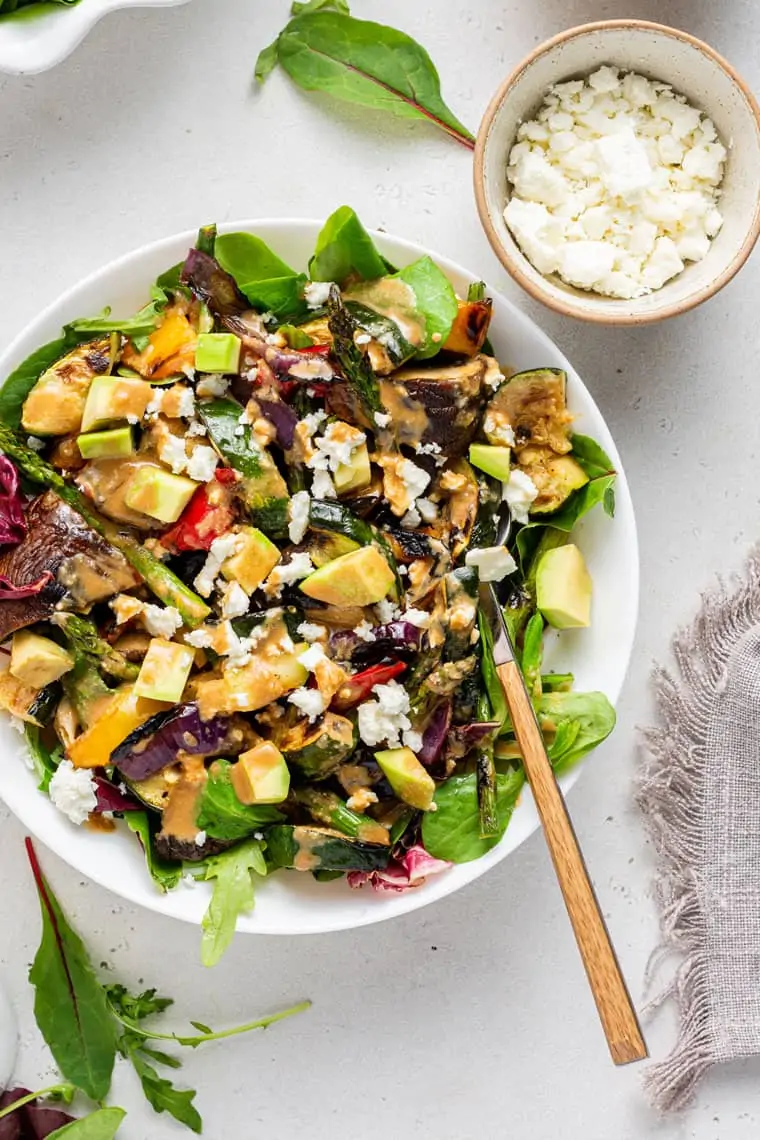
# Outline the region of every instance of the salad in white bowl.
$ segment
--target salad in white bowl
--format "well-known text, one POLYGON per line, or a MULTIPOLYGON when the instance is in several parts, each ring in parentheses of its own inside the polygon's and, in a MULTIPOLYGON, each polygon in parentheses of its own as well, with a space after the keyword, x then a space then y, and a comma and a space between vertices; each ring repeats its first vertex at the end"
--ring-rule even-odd
POLYGON ((183 4, 188 0, 31 0, 0 0, 0 72, 15 74, 33 74, 47 70, 59 63, 73 51, 101 18, 110 12, 129 7, 157 7, 183 4))

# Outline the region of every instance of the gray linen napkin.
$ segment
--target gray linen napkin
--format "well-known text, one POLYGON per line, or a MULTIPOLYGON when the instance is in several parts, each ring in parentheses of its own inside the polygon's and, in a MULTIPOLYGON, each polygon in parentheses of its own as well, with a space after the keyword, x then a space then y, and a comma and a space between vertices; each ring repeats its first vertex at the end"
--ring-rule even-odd
POLYGON ((683 1107, 691 1100, 701 1077, 712 1064, 760 1053, 760 549, 751 558, 743 575, 703 597, 702 607, 692 626, 678 633, 673 642, 676 670, 657 669, 653 674, 660 724, 644 733, 644 765, 637 798, 657 850, 659 873, 656 885, 663 941, 659 956, 676 950, 683 958, 663 997, 675 996, 680 1010, 679 1038, 671 1056, 649 1068, 645 1080, 655 1106, 665 1111, 683 1107))

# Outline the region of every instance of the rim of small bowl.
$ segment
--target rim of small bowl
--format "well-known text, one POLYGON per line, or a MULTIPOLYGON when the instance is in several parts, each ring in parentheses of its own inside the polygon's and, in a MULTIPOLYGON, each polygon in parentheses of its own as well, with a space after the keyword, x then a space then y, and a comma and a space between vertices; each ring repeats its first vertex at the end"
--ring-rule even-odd
POLYGON ((516 257, 507 249, 498 233, 486 198, 485 179, 485 154, 494 120, 513 87, 529 67, 540 57, 560 44, 596 32, 618 29, 642 29, 656 32, 684 42, 707 57, 721 68, 740 90, 755 120, 756 128, 760 136, 760 107, 748 84, 731 64, 711 46, 688 32, 652 21, 633 19, 616 19, 590 22, 567 29, 537 45, 506 77, 489 103, 478 130, 474 155, 474 187, 478 214, 491 247, 510 276, 531 296, 556 312, 591 323, 611 325, 638 325, 658 322, 691 310, 718 293, 738 272, 746 262, 760 236, 760 194, 756 202, 752 223, 740 248, 720 274, 707 286, 683 299, 647 312, 611 313, 602 310, 605 297, 589 294, 589 298, 600 305, 599 311, 581 309, 571 300, 565 301, 554 297, 525 272, 521 263, 528 260, 519 249, 516 257))

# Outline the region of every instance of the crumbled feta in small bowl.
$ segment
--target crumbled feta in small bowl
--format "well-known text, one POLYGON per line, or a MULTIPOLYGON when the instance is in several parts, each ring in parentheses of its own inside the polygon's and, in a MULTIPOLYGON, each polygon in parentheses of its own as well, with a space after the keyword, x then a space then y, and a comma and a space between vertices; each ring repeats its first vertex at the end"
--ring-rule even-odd
POLYGON ((610 20, 574 28, 539 46, 512 72, 495 97, 481 125, 476 148, 475 185, 479 213, 491 245, 508 271, 530 294, 565 315, 609 324, 638 324, 682 313, 716 293, 741 268, 760 234, 760 111, 743 82, 712 48, 673 28, 635 20, 610 20))

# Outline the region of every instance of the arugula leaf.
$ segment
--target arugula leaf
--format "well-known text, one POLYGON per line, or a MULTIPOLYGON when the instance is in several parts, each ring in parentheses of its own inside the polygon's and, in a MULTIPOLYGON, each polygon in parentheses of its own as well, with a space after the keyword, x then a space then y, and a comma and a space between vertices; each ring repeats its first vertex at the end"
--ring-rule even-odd
POLYGON ((386 263, 377 250, 372 239, 363 226, 354 210, 347 206, 340 206, 327 220, 318 236, 314 254, 309 263, 309 271, 312 281, 331 281, 343 285, 349 277, 364 280, 372 280, 383 276, 387 273, 386 263))
MULTIPOLYGON (((428 120, 470 149, 474 147, 473 135, 453 114, 442 99, 439 75, 427 51, 408 35, 391 27, 367 21, 360 21, 341 11, 304 10, 289 22, 276 41, 278 61, 294 81, 305 90, 323 91, 343 101, 389 112, 403 118, 428 120)), ((270 74, 272 46, 257 65, 258 75, 270 74)))
POLYGON ((296 320, 308 311, 303 298, 303 290, 307 280, 306 275, 297 273, 277 256, 262 239, 247 233, 232 233, 218 236, 214 247, 216 259, 225 271, 234 279, 236 284, 252 306, 260 311, 272 311, 281 321, 296 320))
POLYGON ((100 1109, 49 1134, 48 1140, 113 1140, 126 1114, 123 1109, 116 1107, 109 1107, 100 1109))
POLYGON ((192 1131, 198 1134, 202 1132, 202 1120, 193 1103, 197 1090, 178 1090, 169 1079, 161 1077, 153 1066, 144 1058, 142 1049, 130 1052, 129 1058, 140 1080, 145 1097, 157 1113, 167 1112, 179 1122, 184 1124, 192 1131))
POLYGON ((436 811, 423 814, 422 838, 425 849, 434 857, 454 863, 466 863, 479 858, 494 847, 504 835, 525 780, 522 769, 496 775, 496 806, 498 818, 498 831, 493 837, 481 838, 477 780, 475 773, 450 776, 435 792, 436 811))
POLYGON ((119 332, 132 338, 147 336, 154 331, 169 300, 168 294, 157 284, 151 288, 151 301, 130 318, 116 318, 111 316, 111 310, 107 307, 99 317, 78 319, 65 326, 65 331, 77 336, 110 332, 119 332))
POLYGON ((36 776, 39 780, 38 790, 47 792, 53 775, 57 769, 63 757, 63 747, 59 744, 51 752, 42 739, 42 730, 37 726, 25 722, 24 729, 27 745, 36 776))
POLYGON ((225 760, 217 760, 212 765, 201 796, 197 816, 197 823, 199 828, 213 838, 224 840, 235 840, 247 837, 263 825, 283 820, 284 816, 277 808, 269 805, 247 805, 240 802, 234 790, 231 780, 232 764, 225 760))
POLYGON ((106 993, 107 999, 113 1011, 121 1016, 133 1021, 139 1021, 147 1017, 162 1013, 174 1004, 173 999, 168 998, 158 995, 155 988, 147 990, 137 995, 133 995, 122 984, 110 984, 103 987, 106 993))
POLYGON ((577 723, 577 730, 563 727, 559 745, 554 737, 555 753, 552 757, 554 769, 559 774, 565 772, 609 736, 615 727, 616 714, 607 697, 601 692, 577 692, 557 691, 544 693, 536 706, 537 717, 543 729, 556 729, 558 737, 561 725, 577 723))
POLYGON ((76 345, 68 336, 62 336, 38 349, 17 366, 5 381, 0 390, 0 420, 16 430, 20 427, 23 404, 39 378, 50 367, 70 348, 76 345))
POLYGON ((249 840, 219 855, 210 857, 201 864, 204 880, 215 880, 212 897, 202 923, 201 961, 207 968, 216 965, 230 944, 234 935, 238 916, 249 913, 254 905, 253 872, 263 877, 267 874, 261 841, 249 840))
POLYGON ((458 304, 455 293, 450 281, 429 256, 423 256, 399 271, 393 276, 405 282, 413 290, 416 300, 416 307, 425 318, 425 342, 417 349, 416 356, 423 359, 435 356, 447 338, 458 312, 458 304))
POLYGON ((105 993, 95 974, 82 941, 69 925, 43 876, 31 841, 26 839, 26 848, 40 902, 43 929, 41 942, 29 974, 30 981, 35 989, 34 1016, 62 1074, 94 1100, 102 1100, 109 1090, 116 1053, 116 1035, 105 993))
POLYGON ((147 812, 132 811, 125 814, 125 820, 128 826, 139 838, 146 860, 149 873, 162 892, 166 892, 177 886, 181 878, 182 872, 179 866, 164 859, 157 853, 153 844, 151 826, 147 812))

